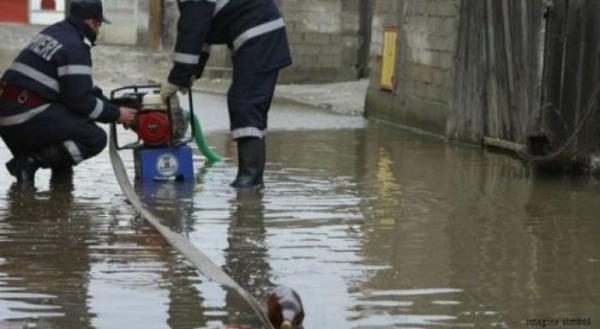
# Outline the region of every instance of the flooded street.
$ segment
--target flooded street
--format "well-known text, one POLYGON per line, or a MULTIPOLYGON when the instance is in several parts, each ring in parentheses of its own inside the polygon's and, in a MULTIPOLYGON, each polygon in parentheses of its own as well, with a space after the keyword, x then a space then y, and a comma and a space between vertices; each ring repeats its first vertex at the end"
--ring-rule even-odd
MULTIPOLYGON (((228 122, 222 96, 202 95, 196 103, 210 144, 228 161, 207 167, 199 154, 195 159, 197 184, 148 184, 136 187, 149 209, 166 220, 164 224, 183 234, 252 294, 261 298, 273 284, 291 285, 302 297, 307 315, 305 329, 462 328, 528 328, 524 321, 542 318, 591 318, 593 329, 600 324, 600 182, 587 178, 561 178, 535 177, 522 163, 506 155, 491 153, 472 147, 460 146, 379 123, 368 123, 359 118, 329 114, 291 104, 276 104, 271 113, 264 194, 238 193, 228 186, 236 174, 235 145, 227 136, 228 122)), ((225 324, 244 324, 260 329, 259 321, 236 293, 204 279, 148 225, 138 217, 120 192, 106 152, 78 167, 73 184, 49 184, 49 171, 38 172, 35 191, 17 188, 3 167, 0 176, 0 328, 27 324, 27 328, 223 328, 225 324)), ((122 157, 133 175, 132 152, 123 150, 122 157)), ((3 165, 11 156, 1 143, 0 161, 3 165)))

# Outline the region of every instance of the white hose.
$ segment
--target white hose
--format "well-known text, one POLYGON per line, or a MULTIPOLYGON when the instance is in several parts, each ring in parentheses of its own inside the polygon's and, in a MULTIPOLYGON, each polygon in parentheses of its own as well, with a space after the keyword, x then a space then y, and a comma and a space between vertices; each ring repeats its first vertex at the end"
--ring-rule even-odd
POLYGON ((111 125, 110 132, 110 139, 109 152, 111 161, 116 178, 123 193, 128 200, 138 213, 152 225, 165 239, 170 244, 192 263, 200 273, 208 279, 235 290, 251 307, 258 316, 266 329, 275 329, 270 322, 267 315, 256 299, 252 296, 203 253, 198 249, 187 239, 183 236, 173 231, 169 228, 161 224, 161 219, 144 208, 142 203, 135 192, 127 174, 123 163, 116 146, 115 135, 116 137, 115 125, 111 125))

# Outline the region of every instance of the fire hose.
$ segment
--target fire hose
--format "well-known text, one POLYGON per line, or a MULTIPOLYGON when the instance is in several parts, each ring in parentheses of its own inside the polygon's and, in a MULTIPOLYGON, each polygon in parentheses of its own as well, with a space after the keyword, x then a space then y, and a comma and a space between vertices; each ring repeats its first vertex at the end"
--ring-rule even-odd
MULTIPOLYGON (((110 137, 109 154, 113 169, 118 183, 124 195, 137 212, 161 234, 169 244, 177 250, 204 276, 208 279, 236 291, 253 310, 259 318, 266 329, 275 329, 269 320, 268 316, 257 300, 238 284, 218 266, 200 250, 194 246, 191 242, 182 235, 175 232, 168 227, 162 224, 162 219, 156 216, 146 209, 137 195, 130 181, 122 160, 119 154, 116 139, 116 129, 113 124, 110 128, 110 137)), ((203 154, 211 161, 207 154, 211 154, 213 159, 221 158, 209 148, 204 138, 199 128, 194 136, 199 147, 204 147, 203 154)), ((193 115, 193 124, 200 128, 200 124, 197 117, 193 115)))

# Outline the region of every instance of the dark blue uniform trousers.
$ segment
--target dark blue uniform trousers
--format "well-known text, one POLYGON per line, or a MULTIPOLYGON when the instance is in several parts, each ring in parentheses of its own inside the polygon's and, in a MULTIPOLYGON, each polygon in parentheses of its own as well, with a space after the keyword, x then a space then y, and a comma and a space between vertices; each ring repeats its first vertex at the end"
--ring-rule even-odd
POLYGON ((267 127, 268 113, 272 101, 279 70, 275 69, 264 72, 257 72, 253 70, 245 70, 241 68, 236 68, 234 63, 233 80, 228 93, 228 105, 232 135, 234 139, 246 137, 264 137, 267 127))
MULTIPOLYGON (((107 136, 104 130, 96 125, 94 121, 76 114, 66 109, 64 105, 59 103, 54 103, 45 111, 21 124, 9 126, 0 126, 0 135, 15 157, 40 150, 50 146, 63 145, 72 158, 75 164, 94 156, 101 152, 107 146, 107 136)), ((0 101, 0 115, 3 109, 14 110, 18 104, 9 104, 0 101)))

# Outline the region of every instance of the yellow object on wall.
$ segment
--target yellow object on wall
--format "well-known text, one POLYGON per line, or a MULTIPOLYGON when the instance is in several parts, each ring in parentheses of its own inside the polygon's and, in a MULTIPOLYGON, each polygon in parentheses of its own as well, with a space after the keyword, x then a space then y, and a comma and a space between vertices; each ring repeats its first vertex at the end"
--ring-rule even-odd
POLYGON ((381 75, 380 85, 382 89, 391 91, 395 89, 396 75, 396 60, 397 38, 397 28, 387 28, 384 32, 384 39, 382 60, 381 75))

